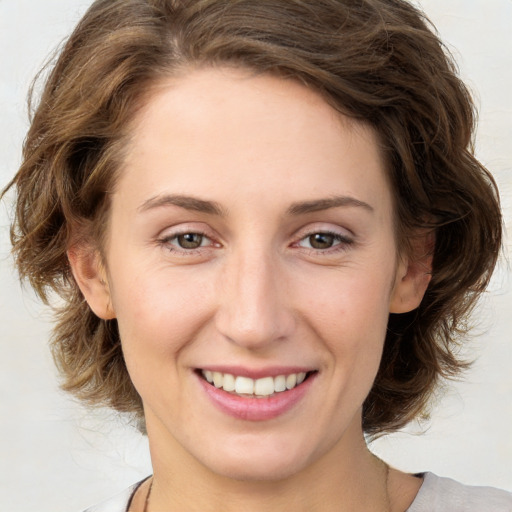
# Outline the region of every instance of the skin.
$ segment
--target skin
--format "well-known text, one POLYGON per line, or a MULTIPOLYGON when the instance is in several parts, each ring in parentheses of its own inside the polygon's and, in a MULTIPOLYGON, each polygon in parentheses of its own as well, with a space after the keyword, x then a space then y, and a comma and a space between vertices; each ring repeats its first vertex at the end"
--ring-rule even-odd
MULTIPOLYGON (((428 282, 425 261, 399 254, 394 235, 392 194, 386 176, 376 134, 367 126, 339 115, 316 93, 295 82, 268 76, 253 76, 237 69, 198 69, 159 84, 136 119, 122 172, 114 192, 103 265, 97 251, 75 246, 68 252, 74 275, 92 309, 102 318, 117 318, 128 371, 143 401, 154 471, 150 510, 250 510, 359 511, 406 510, 422 481, 387 468, 366 449, 361 424, 361 408, 378 370, 389 312, 402 313, 418 307, 428 282), (223 364, 259 370, 274 366, 305 367, 316 373, 298 406, 269 421, 248 421, 229 416, 214 406, 202 387, 196 369, 223 364), (197 234, 198 248, 180 248, 184 233, 197 234), (316 234, 326 243, 319 249, 316 234)), ((143 510, 148 483, 136 495, 131 510, 143 510)))

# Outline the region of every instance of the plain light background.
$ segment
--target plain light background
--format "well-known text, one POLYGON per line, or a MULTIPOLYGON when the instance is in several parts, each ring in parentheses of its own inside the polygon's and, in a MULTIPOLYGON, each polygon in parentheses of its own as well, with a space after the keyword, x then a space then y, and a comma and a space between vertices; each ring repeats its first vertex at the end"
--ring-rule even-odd
MULTIPOLYGON (((5 201, 0 208, 0 508, 12 512, 77 512, 113 494, 151 472, 146 441, 125 420, 107 411, 88 412, 58 390, 56 375, 47 346, 51 322, 51 314, 40 305, 29 290, 21 291, 9 256, 8 227, 9 202, 5 201)), ((512 491, 512 275, 507 263, 511 250, 509 238, 500 265, 476 318, 478 335, 468 342, 468 354, 478 359, 462 383, 450 384, 433 409, 431 422, 412 425, 404 432, 379 440, 372 445, 376 452, 401 469, 414 472, 428 470, 472 484, 493 485, 512 491)), ((506 226, 510 232, 512 217, 512 38, 510 28, 512 21, 512 0, 423 0, 421 4, 456 57, 463 76, 474 93, 480 113, 477 154, 493 172, 501 190, 506 226)), ((65 37, 91 2, 87 0, 0 0, 0 187, 4 186, 15 172, 20 160, 21 144, 28 126, 25 98, 29 83, 48 55, 65 37)))

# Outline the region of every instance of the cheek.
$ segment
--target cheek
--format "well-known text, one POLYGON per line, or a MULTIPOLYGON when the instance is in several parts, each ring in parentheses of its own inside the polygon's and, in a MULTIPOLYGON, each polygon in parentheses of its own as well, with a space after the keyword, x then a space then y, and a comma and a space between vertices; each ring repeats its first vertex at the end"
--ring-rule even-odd
POLYGON ((112 303, 116 313, 123 350, 130 374, 133 366, 141 367, 145 366, 157 368, 174 360, 180 352, 194 337, 204 324, 211 308, 209 305, 211 293, 202 282, 202 277, 198 272, 195 278, 180 272, 163 272, 156 267, 138 265, 130 267, 131 273, 126 272, 128 265, 119 264, 112 274, 112 278, 115 285, 112 290, 112 303), (133 272, 133 268, 138 268, 138 272, 133 272))
POLYGON ((337 383, 343 383, 344 393, 355 393, 359 395, 356 401, 364 399, 372 384, 380 363, 389 314, 390 281, 388 272, 375 272, 368 271, 344 275, 339 274, 324 281, 323 286, 317 286, 307 294, 307 306, 304 311, 310 329, 319 337, 333 360, 332 371, 337 383))
POLYGON ((303 310, 318 327, 323 330, 332 330, 333 336, 336 332, 343 338, 350 338, 354 340, 365 334, 381 338, 384 334, 389 313, 389 304, 391 287, 388 273, 380 274, 362 269, 359 271, 340 271, 334 272, 323 279, 311 278, 308 287, 295 291, 295 296, 300 298, 305 306, 303 310))
POLYGON ((204 292, 193 293, 193 283, 185 283, 178 279, 174 279, 148 269, 141 269, 139 273, 128 279, 117 279, 113 295, 113 304, 116 312, 125 363, 132 382, 145 404, 161 403, 164 410, 180 410, 180 399, 187 394, 183 388, 185 367, 183 363, 186 357, 187 349, 203 327, 206 314, 206 301, 197 297, 204 292))

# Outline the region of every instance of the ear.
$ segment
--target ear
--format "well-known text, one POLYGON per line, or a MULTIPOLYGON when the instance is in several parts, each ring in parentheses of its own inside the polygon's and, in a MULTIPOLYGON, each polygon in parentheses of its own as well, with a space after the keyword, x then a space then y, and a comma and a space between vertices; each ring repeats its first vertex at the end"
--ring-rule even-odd
POLYGON ((410 245, 408 255, 401 256, 396 273, 395 281, 390 300, 390 313, 404 313, 409 312, 419 307, 431 279, 432 275, 432 263, 435 244, 435 236, 433 231, 417 233, 410 241, 410 245))
POLYGON ((86 244, 71 247, 67 252, 68 258, 74 278, 92 311, 100 318, 107 320, 115 318, 115 313, 112 306, 111 299, 110 290, 104 265, 98 250, 86 244))

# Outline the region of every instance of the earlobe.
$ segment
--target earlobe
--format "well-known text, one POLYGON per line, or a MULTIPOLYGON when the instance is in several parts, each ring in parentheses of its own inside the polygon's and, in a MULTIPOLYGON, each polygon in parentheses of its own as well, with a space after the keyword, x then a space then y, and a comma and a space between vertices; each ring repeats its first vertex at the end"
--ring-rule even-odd
POLYGON ((67 250, 68 258, 74 278, 92 311, 100 318, 107 320, 115 318, 115 313, 112 306, 109 286, 105 269, 98 250, 90 247, 79 246, 75 246, 67 250))
POLYGON ((409 312, 419 307, 430 282, 432 277, 432 264, 435 240, 433 232, 429 232, 416 237, 411 247, 410 255, 402 260, 398 266, 395 281, 390 300, 390 313, 404 313, 409 312))

